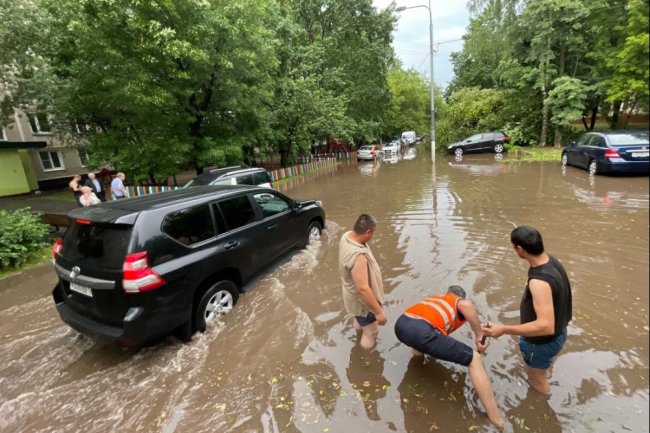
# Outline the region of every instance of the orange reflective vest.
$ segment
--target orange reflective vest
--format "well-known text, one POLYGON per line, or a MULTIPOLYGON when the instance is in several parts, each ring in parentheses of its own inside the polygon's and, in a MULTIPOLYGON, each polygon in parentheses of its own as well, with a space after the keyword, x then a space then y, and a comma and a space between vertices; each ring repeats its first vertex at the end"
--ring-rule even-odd
POLYGON ((436 328, 444 335, 448 335, 464 324, 466 320, 461 318, 457 308, 457 302, 462 299, 454 294, 448 293, 444 295, 432 296, 409 307, 404 311, 408 316, 423 319, 436 328))

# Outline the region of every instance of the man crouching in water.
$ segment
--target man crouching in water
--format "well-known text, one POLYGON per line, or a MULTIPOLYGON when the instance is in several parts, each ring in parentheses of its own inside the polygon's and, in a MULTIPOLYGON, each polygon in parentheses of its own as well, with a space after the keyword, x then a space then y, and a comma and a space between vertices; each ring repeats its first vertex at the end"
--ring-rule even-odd
POLYGON ((376 219, 366 214, 360 214, 352 230, 344 233, 339 244, 339 271, 342 283, 342 291, 345 308, 349 314, 354 316, 354 326, 357 331, 362 331, 360 346, 366 350, 371 350, 375 345, 379 327, 388 323, 382 305, 384 295, 381 271, 372 253, 368 244, 373 237, 376 227, 376 219))
POLYGON ((396 336, 400 341, 413 349, 416 355, 426 354, 435 358, 459 364, 468 367, 470 379, 474 386, 479 398, 485 407, 489 420, 501 430, 504 426, 504 421, 497 407, 492 388, 480 355, 489 346, 483 341, 483 334, 476 310, 471 302, 465 299, 466 295, 465 290, 458 286, 450 286, 444 295, 432 296, 407 308, 396 322, 395 327, 396 336), (467 345, 448 336, 468 321, 475 335, 476 351, 467 345))

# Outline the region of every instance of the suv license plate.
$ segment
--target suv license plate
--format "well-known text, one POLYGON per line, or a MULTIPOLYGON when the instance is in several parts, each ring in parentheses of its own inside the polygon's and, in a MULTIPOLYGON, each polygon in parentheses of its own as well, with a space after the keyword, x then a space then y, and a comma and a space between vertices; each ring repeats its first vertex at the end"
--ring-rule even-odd
POLYGON ((84 295, 90 297, 92 297, 92 292, 90 288, 88 287, 82 286, 71 282, 70 285, 70 290, 84 295))
POLYGON ((634 158, 641 157, 648 157, 650 152, 646 151, 645 152, 641 151, 643 152, 633 152, 631 153, 632 157, 636 157, 634 158))

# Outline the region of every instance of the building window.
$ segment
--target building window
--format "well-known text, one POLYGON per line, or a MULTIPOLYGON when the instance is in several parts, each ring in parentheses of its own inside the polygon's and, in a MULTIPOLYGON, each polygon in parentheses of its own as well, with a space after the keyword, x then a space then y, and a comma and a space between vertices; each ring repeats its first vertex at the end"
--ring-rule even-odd
POLYGON ((57 151, 43 151, 38 153, 39 155, 44 172, 45 171, 50 171, 61 170, 65 169, 62 158, 61 152, 57 151))
POLYGON ((45 113, 34 113, 28 115, 29 120, 31 128, 33 133, 47 133, 51 132, 50 125, 47 114, 45 113))
POLYGON ((85 149, 77 149, 77 151, 80 161, 82 167, 85 167, 87 164, 89 159, 89 155, 87 150, 85 149))

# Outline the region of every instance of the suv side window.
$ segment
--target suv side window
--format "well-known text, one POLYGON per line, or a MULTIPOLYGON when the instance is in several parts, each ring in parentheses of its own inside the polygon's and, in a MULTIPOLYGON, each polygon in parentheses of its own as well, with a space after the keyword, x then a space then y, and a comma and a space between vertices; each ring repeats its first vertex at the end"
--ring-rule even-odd
POLYGON ((265 171, 261 171, 253 174, 254 180, 254 185, 259 185, 263 183, 270 183, 270 179, 268 173, 265 171))
POLYGON ((236 178, 236 183, 239 185, 243 184, 246 185, 255 185, 253 182, 253 176, 250 174, 244 174, 242 175, 237 175, 236 178))
POLYGON ((228 230, 233 230, 255 221, 255 212, 249 199, 248 196, 240 196, 221 201, 213 205, 216 215, 220 210, 228 230))
POLYGON ((168 214, 164 219, 162 226, 162 231, 177 241, 185 245, 191 245, 213 237, 215 234, 209 207, 206 205, 201 205, 168 214))
POLYGON ((255 200, 260 206, 262 210, 262 213, 265 218, 281 213, 289 209, 289 203, 280 197, 270 193, 258 193, 253 196, 255 200))

